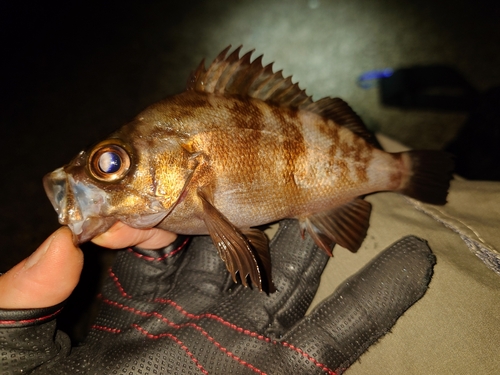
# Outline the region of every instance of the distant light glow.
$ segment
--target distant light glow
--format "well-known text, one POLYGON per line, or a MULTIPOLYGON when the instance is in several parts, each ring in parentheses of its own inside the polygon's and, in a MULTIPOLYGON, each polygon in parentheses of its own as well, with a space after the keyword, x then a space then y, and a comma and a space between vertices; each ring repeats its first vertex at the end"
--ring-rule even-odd
POLYGON ((320 0, 309 0, 308 4, 311 9, 317 9, 320 5, 320 0))
POLYGON ((390 77, 394 74, 394 69, 390 68, 384 68, 386 69, 381 69, 368 71, 362 74, 358 77, 357 82, 358 86, 365 89, 369 89, 375 86, 376 80, 390 77))

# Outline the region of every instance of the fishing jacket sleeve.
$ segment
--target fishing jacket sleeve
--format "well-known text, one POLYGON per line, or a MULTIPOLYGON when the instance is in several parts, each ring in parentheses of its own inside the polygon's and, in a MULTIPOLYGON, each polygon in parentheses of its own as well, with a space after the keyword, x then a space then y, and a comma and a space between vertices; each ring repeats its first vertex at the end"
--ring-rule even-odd
POLYGON ((29 373, 44 363, 69 356, 71 349, 71 342, 68 336, 64 333, 56 329, 56 317, 62 308, 62 304, 48 308, 25 310, 4 310, 0 309, 0 375, 8 374, 29 373))
POLYGON ((99 297, 101 304, 99 313, 85 341, 79 346, 71 347, 69 337, 56 329, 56 316, 61 307, 24 311, 0 311, 0 374, 110 374, 125 373, 133 375, 146 374, 338 374, 342 373, 371 345, 391 329, 400 315, 425 293, 432 274, 435 258, 424 241, 414 237, 406 237, 389 247, 358 273, 346 281, 329 297, 305 315, 318 287, 321 274, 328 258, 309 238, 302 239, 296 221, 282 221, 271 243, 276 293, 268 294, 233 283, 209 237, 179 238, 175 243, 161 251, 148 251, 136 248, 121 251, 110 270, 99 297))

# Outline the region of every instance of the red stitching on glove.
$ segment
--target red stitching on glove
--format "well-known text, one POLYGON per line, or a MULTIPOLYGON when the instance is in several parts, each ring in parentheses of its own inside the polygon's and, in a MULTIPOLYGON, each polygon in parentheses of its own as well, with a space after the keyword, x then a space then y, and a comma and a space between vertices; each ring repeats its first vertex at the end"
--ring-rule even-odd
POLYGON ((188 318, 195 320, 199 320, 203 318, 207 318, 215 320, 224 325, 240 333, 253 337, 255 337, 266 342, 271 343, 272 341, 271 339, 265 336, 259 334, 250 330, 239 327, 234 324, 229 322, 218 316, 210 313, 208 313, 197 315, 188 312, 180 306, 175 302, 169 299, 157 298, 159 299, 155 299, 155 302, 169 304, 177 310, 182 314, 188 318))
MULTIPOLYGON (((185 310, 175 302, 167 299, 157 299, 156 301, 170 304, 185 316, 190 319, 199 320, 203 318, 207 318, 215 320, 224 325, 238 332, 275 345, 279 344, 298 353, 310 361, 316 366, 331 375, 337 375, 337 373, 329 368, 324 364, 318 361, 300 348, 286 342, 279 342, 257 333, 237 326, 216 315, 208 313, 204 314, 196 315, 190 313, 185 310)), ((193 323, 175 324, 161 314, 157 312, 148 313, 120 303, 103 298, 103 302, 129 312, 145 317, 154 316, 162 320, 176 330, 186 326, 190 326, 196 329, 205 332, 201 327, 193 323)))
MULTIPOLYGON (((202 366, 194 355, 190 351, 184 343, 175 336, 169 333, 165 333, 161 335, 164 337, 168 337, 178 344, 188 355, 195 364, 203 373, 207 375, 209 374, 207 370, 202 366)), ((139 326, 133 323, 133 327, 140 331, 142 333, 147 337, 152 339, 156 339, 160 337, 151 334, 139 326)))
MULTIPOLYGON (((316 360, 307 353, 305 352, 301 349, 293 345, 286 342, 279 342, 285 347, 287 347, 297 352, 307 359, 314 363, 315 365, 331 375, 336 375, 338 374, 327 367, 327 366, 316 360)), ((276 344, 276 340, 272 343, 276 344)))
POLYGON ((110 333, 118 334, 121 333, 121 330, 117 328, 112 328, 104 326, 96 325, 94 325, 90 328, 92 329, 104 331, 110 333))
POLYGON ((53 313, 42 317, 29 319, 22 320, 16 321, 18 320, 0 320, 0 324, 6 325, 15 324, 22 324, 39 323, 43 321, 47 320, 53 317, 59 313, 62 309, 62 307, 53 313))
POLYGON ((156 302, 168 304, 172 306, 182 314, 191 319, 195 320, 199 320, 203 318, 207 318, 215 320, 224 325, 238 332, 258 339, 275 345, 280 344, 285 347, 289 348, 295 351, 303 356, 312 362, 318 367, 327 372, 331 375, 336 375, 336 373, 301 349, 295 346, 284 341, 280 342, 276 341, 257 333, 243 328, 231 323, 216 315, 209 313, 197 315, 188 312, 175 302, 169 299, 163 299, 159 298, 154 300, 156 302))
POLYGON ((124 289, 115 273, 113 272, 111 268, 109 268, 108 272, 122 296, 130 299, 132 296, 127 293, 124 289))
POLYGON ((127 251, 130 252, 137 257, 143 259, 147 261, 161 261, 169 257, 173 256, 179 252, 183 249, 190 239, 190 237, 188 237, 183 241, 184 242, 175 249, 168 253, 156 258, 138 253, 131 248, 128 248, 127 251))
MULTIPOLYGON (((251 364, 245 361, 224 347, 204 330, 204 329, 193 323, 187 323, 179 325, 169 321, 166 318, 162 317, 162 320, 165 321, 171 326, 178 329, 187 326, 193 327, 200 332, 210 341, 221 351, 230 357, 246 367, 257 373, 263 375, 267 374, 251 364)), ((156 335, 150 333, 138 325, 134 324, 132 326, 151 339, 159 339, 165 337, 170 337, 173 335, 169 333, 163 333, 156 335)), ((161 314, 156 314, 153 315, 157 316, 157 315, 161 316, 161 314)))
MULTIPOLYGON (((191 327, 198 331, 214 344, 217 348, 230 357, 257 373, 264 375, 266 374, 251 364, 245 361, 228 350, 224 347, 211 336, 201 327, 194 323, 190 322, 181 324, 177 324, 171 321, 158 312, 145 312, 120 303, 103 298, 103 302, 129 312, 145 317, 149 317, 154 316, 161 320, 171 327, 178 330, 185 327, 191 327)), ((163 337, 176 337, 169 333, 165 333, 158 335, 154 335, 148 332, 136 324, 132 324, 133 327, 137 329, 151 339, 157 339, 163 337)), ((189 351, 188 353, 194 361, 195 357, 189 351)))
POLYGON ((245 361, 224 347, 217 341, 205 330, 197 324, 190 322, 185 323, 181 324, 177 324, 171 321, 158 312, 151 313, 156 317, 160 319, 173 328, 178 330, 185 327, 191 327, 198 331, 217 347, 221 351, 226 354, 233 359, 257 373, 265 375, 265 373, 255 367, 251 364, 245 361))
MULTIPOLYGON (((305 352, 301 349, 291 344, 284 341, 276 341, 258 333, 245 329, 227 321, 221 317, 214 314, 208 313, 196 315, 188 312, 174 301, 169 299, 157 298, 153 302, 168 304, 173 307, 183 315, 189 319, 198 320, 205 318, 212 319, 235 331, 274 345, 281 345, 296 352, 330 375, 337 375, 337 373, 305 352)), ((234 359, 256 372, 263 374, 262 371, 254 367, 232 353, 222 346, 205 331, 199 326, 193 323, 187 323, 180 325, 173 323, 158 312, 148 313, 120 303, 106 299, 99 295, 98 298, 102 298, 103 302, 132 313, 145 317, 155 316, 162 320, 175 329, 179 329, 186 326, 192 327, 199 331, 220 350, 227 354, 234 359)), ((130 248, 128 250, 138 257, 150 261, 159 261, 180 251, 186 245, 190 238, 188 237, 182 244, 171 252, 159 258, 154 258, 137 253, 130 248)), ((109 273, 115 284, 122 295, 127 298, 133 298, 124 290, 118 278, 110 268, 109 273)), ((142 330, 143 334, 148 332, 136 325, 133 325, 138 329, 142 330)), ((165 335, 175 336, 165 333, 165 335)), ((148 334, 154 337, 154 335, 148 334)))
MULTIPOLYGON (((169 253, 157 258, 152 257, 137 253, 132 248, 128 248, 128 252, 130 252, 139 258, 144 259, 148 261, 161 261, 169 257, 174 255, 183 249, 187 243, 190 239, 190 237, 187 237, 180 246, 175 249, 169 253)), ((108 272, 110 276, 114 282, 122 296, 126 298, 132 298, 132 296, 127 293, 121 284, 118 277, 116 275, 112 270, 112 268, 109 268, 108 272)))
POLYGON ((143 312, 145 311, 138 310, 132 307, 124 305, 124 304, 109 300, 105 298, 100 294, 98 296, 102 301, 103 302, 123 310, 131 312, 137 315, 139 315, 145 317, 149 317, 153 315, 153 313, 143 312))

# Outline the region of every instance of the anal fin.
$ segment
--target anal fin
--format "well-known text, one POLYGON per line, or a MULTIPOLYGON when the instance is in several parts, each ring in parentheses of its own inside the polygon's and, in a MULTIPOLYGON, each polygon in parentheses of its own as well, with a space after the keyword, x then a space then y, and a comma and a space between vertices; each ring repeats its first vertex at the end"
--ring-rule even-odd
POLYGON ((371 204, 361 198, 357 198, 352 201, 328 211, 318 213, 300 220, 301 228, 309 233, 317 245, 325 251, 328 255, 332 255, 332 249, 335 244, 338 244, 353 252, 357 251, 361 245, 366 235, 369 225, 369 219, 371 211, 371 204))
POLYGON ((270 293, 276 290, 273 284, 271 276, 271 261, 267 236, 262 232, 256 229, 250 229, 242 231, 237 228, 219 211, 213 206, 207 192, 201 190, 197 192, 203 204, 204 220, 210 235, 222 259, 225 263, 228 270, 231 274, 234 282, 238 282, 236 275, 239 274, 241 282, 244 286, 248 286, 247 277, 249 277, 253 285, 257 286, 261 291, 265 290, 270 293))

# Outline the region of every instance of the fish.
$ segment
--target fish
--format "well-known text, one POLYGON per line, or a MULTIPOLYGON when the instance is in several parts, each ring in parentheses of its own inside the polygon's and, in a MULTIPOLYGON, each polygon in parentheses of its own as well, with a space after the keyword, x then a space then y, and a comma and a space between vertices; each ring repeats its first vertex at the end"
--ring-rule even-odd
POLYGON ((252 60, 253 49, 240 57, 242 45, 230 53, 230 45, 206 68, 204 59, 190 75, 186 90, 149 106, 128 123, 88 149, 80 152, 70 163, 46 175, 42 183, 61 224, 69 226, 80 244, 108 230, 117 220, 135 228, 159 228, 184 235, 210 235, 233 280, 269 292, 275 292, 268 239, 259 227, 286 218, 298 219, 302 236, 308 233, 319 247, 331 257, 333 245, 338 244, 354 252, 360 248, 369 227, 371 204, 363 199, 366 195, 382 191, 396 192, 427 203, 445 205, 453 169, 453 156, 438 150, 427 150, 392 153, 385 152, 360 118, 343 99, 327 97, 316 101, 281 71, 273 72, 273 64, 263 65, 262 55, 252 60))

